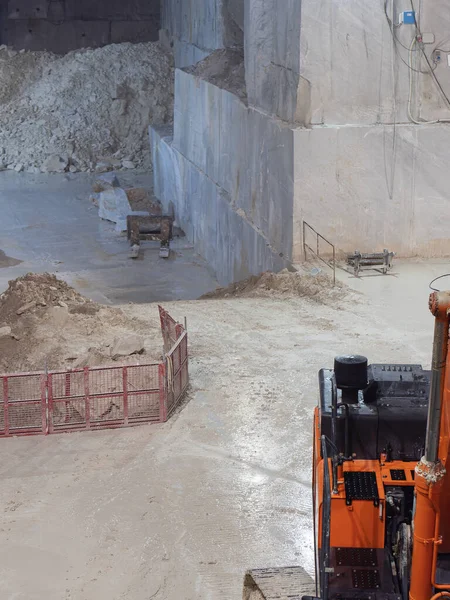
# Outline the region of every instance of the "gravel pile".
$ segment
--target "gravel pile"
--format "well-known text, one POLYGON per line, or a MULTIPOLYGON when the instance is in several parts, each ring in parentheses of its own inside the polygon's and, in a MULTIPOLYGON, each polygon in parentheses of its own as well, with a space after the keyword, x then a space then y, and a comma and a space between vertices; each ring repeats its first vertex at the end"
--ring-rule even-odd
POLYGON ((112 169, 128 169, 151 166, 150 151, 147 132, 149 124, 170 122, 173 115, 173 85, 174 77, 171 56, 157 43, 131 44, 116 44, 93 50, 78 50, 61 57, 47 52, 16 52, 0 46, 0 167, 31 172, 97 171, 102 172, 112 169))

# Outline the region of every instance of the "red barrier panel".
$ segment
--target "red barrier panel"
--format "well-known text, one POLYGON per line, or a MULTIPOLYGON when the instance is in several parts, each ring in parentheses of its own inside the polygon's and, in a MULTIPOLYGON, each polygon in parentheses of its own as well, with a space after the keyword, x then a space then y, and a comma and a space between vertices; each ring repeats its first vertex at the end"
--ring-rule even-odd
POLYGON ((182 326, 174 321, 166 311, 160 307, 162 334, 170 349, 166 354, 164 363, 99 367, 62 371, 10 374, 0 376, 0 437, 41 434, 133 426, 150 422, 165 422, 181 400, 188 385, 188 359, 187 334, 182 326))
POLYGON ((179 404, 187 388, 189 382, 188 363, 188 341, 187 332, 183 331, 181 336, 171 350, 166 356, 168 374, 167 379, 167 407, 169 417, 179 404))
POLYGON ((159 399, 160 394, 159 363, 154 364, 113 367, 88 368, 67 372, 49 373, 48 382, 49 416, 49 432, 53 433, 57 431, 119 427, 160 420, 159 399))
POLYGON ((1 377, 2 383, 0 394, 0 435, 28 435, 46 433, 46 375, 42 373, 26 373, 22 374, 13 374, 1 377))
POLYGON ((184 328, 173 319, 167 311, 160 306, 158 306, 160 317, 161 325, 161 329, 164 342, 164 351, 167 353, 177 341, 184 330, 184 328))

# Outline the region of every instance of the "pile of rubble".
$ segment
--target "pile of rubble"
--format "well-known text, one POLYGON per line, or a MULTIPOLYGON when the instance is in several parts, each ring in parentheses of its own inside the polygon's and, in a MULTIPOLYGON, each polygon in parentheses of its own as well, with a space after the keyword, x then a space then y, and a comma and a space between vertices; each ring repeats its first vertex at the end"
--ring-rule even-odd
POLYGON ((0 169, 25 170, 32 173, 49 172, 105 171, 143 167, 149 168, 151 164, 147 133, 149 124, 170 122, 173 115, 173 87, 174 77, 171 56, 157 43, 130 44, 125 43, 107 46, 94 50, 78 50, 61 57, 47 52, 16 52, 4 46, 0 48, 0 169))
POLYGON ((41 274, 29 274, 9 282, 9 287, 0 297, 0 372, 66 369, 112 364, 118 360, 125 364, 135 364, 160 360, 162 353, 162 341, 158 317, 150 322, 128 317, 120 309, 100 305, 82 296, 66 283, 47 273, 41 274))
POLYGON ((240 297, 255 298, 281 298, 304 297, 319 303, 337 306, 347 301, 358 302, 358 294, 350 289, 343 283, 337 280, 334 286, 331 277, 317 269, 312 272, 305 267, 298 270, 292 271, 285 269, 278 273, 266 272, 258 276, 252 276, 247 279, 217 289, 202 296, 203 299, 240 297))

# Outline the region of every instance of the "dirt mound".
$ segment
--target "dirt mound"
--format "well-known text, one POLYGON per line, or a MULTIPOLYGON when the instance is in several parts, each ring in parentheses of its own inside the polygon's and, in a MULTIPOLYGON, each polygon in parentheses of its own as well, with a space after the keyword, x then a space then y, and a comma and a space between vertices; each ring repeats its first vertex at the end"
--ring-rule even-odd
POLYGON ((170 122, 173 115, 173 86, 174 80, 171 56, 157 43, 125 44, 114 44, 97 49, 78 50, 61 57, 47 52, 16 52, 3 46, 0 51, 0 166, 33 172, 46 171, 85 171, 95 169, 98 162, 106 161, 115 168, 149 167, 151 163, 147 132, 149 124, 170 122))
POLYGON ((341 302, 351 291, 339 281, 333 286, 332 279, 327 275, 321 273, 314 275, 308 272, 291 272, 286 269, 278 273, 266 272, 259 276, 253 276, 247 279, 216 290, 201 297, 205 299, 212 298, 245 297, 269 297, 273 298, 306 297, 323 304, 341 302))
POLYGON ((29 274, 9 282, 9 287, 0 297, 0 372, 8 372, 63 369, 115 364, 115 360, 127 364, 148 363, 161 358, 162 341, 157 313, 153 322, 128 317, 119 309, 100 305, 82 296, 66 283, 49 274, 40 274, 29 274), (117 347, 129 348, 129 353, 117 353, 117 347))
POLYGON ((83 297, 66 283, 60 280, 54 275, 46 273, 38 274, 31 273, 10 282, 8 288, 0 297, 0 318, 3 323, 12 326, 18 322, 23 314, 36 309, 52 306, 64 306, 72 308, 88 303, 92 305, 92 309, 96 312, 99 308, 89 300, 83 297))
POLYGON ((221 88, 233 93, 245 102, 247 99, 245 77, 244 56, 242 50, 228 49, 221 49, 213 52, 207 57, 192 67, 186 67, 186 71, 199 77, 221 88))

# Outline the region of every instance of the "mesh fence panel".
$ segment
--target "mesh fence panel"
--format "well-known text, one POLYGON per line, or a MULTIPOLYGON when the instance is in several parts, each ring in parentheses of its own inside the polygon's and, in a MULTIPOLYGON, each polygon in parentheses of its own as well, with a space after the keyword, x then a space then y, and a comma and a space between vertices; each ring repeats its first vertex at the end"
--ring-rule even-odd
POLYGON ((0 423, 1 427, 0 432, 4 434, 16 434, 22 431, 25 433, 45 433, 45 375, 40 373, 31 373, 18 376, 14 375, 10 375, 2 377, 1 396, 1 418, 0 423))
POLYGON ((160 393, 159 364, 148 365, 144 368, 131 367, 127 367, 126 387, 127 391, 128 409, 128 418, 130 422, 149 421, 159 420, 160 416, 160 393))
POLYGON ((134 422, 160 421, 159 406, 160 385, 158 374, 159 364, 97 368, 87 368, 77 371, 49 374, 50 419, 52 431, 67 429, 85 429, 127 425, 134 422))
POLYGON ((187 332, 160 306, 161 326, 166 348, 166 359, 164 363, 154 364, 90 368, 59 372, 11 374, 0 376, 0 436, 20 435, 126 426, 145 422, 164 421, 180 402, 188 384, 188 359, 187 332))
POLYGON ((161 328, 164 344, 165 352, 169 352, 178 339, 182 332, 182 327, 171 317, 169 313, 159 306, 159 311, 161 324, 161 328))
POLYGON ((90 397, 90 420, 91 424, 108 426, 109 422, 117 421, 124 425, 124 401, 123 394, 119 395, 99 395, 90 397))
POLYGON ((59 373, 50 373, 48 378, 49 396, 49 419, 50 423, 49 427, 50 431, 56 431, 62 429, 80 429, 84 428, 86 423, 85 381, 85 375, 84 371, 70 371, 59 373))
POLYGON ((118 368, 98 369, 89 370, 88 389, 90 422, 97 426, 108 426, 112 421, 124 424, 124 375, 123 366, 118 368))
POLYGON ((166 356, 168 363, 167 390, 167 411, 168 417, 179 404, 186 390, 188 383, 188 354, 187 345, 188 341, 187 332, 183 331, 182 335, 174 346, 166 356))

